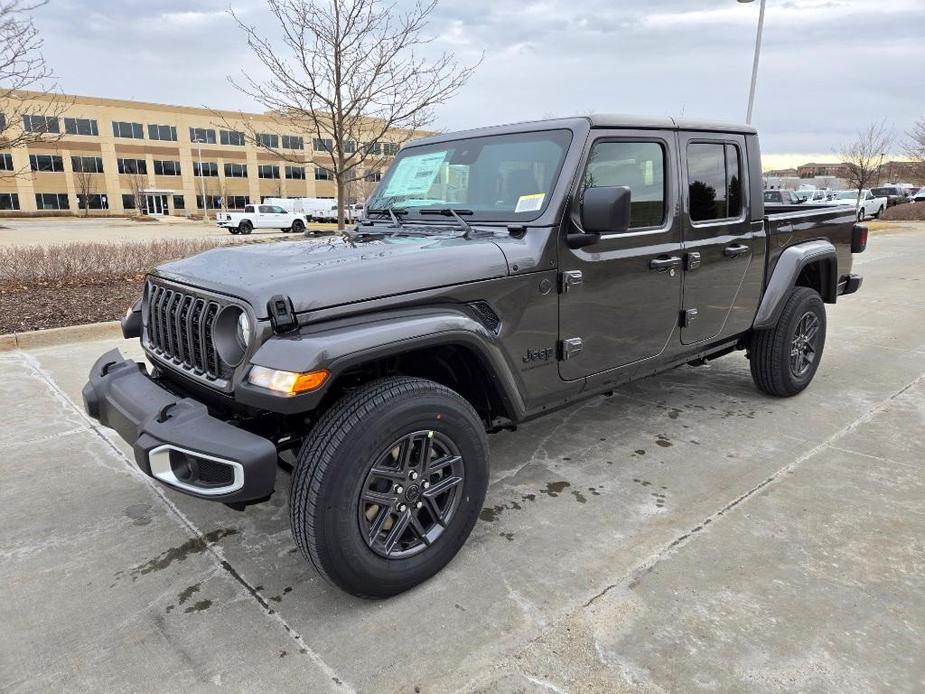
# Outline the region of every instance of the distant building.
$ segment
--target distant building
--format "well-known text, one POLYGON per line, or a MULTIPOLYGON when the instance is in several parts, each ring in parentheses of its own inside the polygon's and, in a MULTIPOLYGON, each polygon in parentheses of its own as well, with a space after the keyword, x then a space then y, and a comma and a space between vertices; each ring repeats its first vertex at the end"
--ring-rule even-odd
MULTIPOLYGON (((848 179, 849 167, 844 163, 814 163, 810 162, 791 169, 768 170, 763 173, 765 188, 795 190, 803 186, 807 186, 819 189, 845 189, 849 187, 848 179)), ((925 167, 915 162, 890 160, 882 162, 878 170, 879 174, 870 185, 874 186, 892 183, 910 183, 914 185, 925 185, 925 167)))
MULTIPOLYGON (((10 150, 0 134, 0 213, 81 214, 86 206, 96 215, 123 214, 137 209, 156 215, 184 215, 200 209, 238 209, 267 197, 336 197, 333 176, 325 167, 332 142, 296 128, 280 128, 280 118, 264 114, 249 114, 103 98, 74 96, 65 98, 68 107, 60 117, 22 115, 22 123, 6 123, 3 114, 12 110, 0 102, 0 124, 50 133, 44 141, 10 150), (93 173, 92 189, 78 182, 87 173, 93 173), (266 131, 251 138, 244 133, 265 126, 266 131), (243 127, 242 116, 248 121, 248 128, 243 127)), ((406 136, 406 131, 397 131, 393 142, 351 143, 352 148, 370 146, 371 156, 361 173, 367 181, 378 180, 406 136)), ((36 113, 46 112, 42 95, 35 94, 36 113)))

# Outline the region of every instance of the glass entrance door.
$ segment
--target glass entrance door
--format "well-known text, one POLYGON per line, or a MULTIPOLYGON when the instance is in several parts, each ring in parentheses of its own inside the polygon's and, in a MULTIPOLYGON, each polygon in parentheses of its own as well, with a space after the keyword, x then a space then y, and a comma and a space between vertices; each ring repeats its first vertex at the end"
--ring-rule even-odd
POLYGON ((148 215, 163 215, 168 213, 167 202, 166 195, 156 194, 158 195, 148 194, 146 197, 146 210, 148 215))

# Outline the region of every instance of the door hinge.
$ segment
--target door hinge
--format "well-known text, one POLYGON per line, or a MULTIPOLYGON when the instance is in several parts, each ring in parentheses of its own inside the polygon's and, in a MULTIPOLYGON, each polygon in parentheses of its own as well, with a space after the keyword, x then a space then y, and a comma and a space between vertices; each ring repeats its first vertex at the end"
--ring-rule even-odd
POLYGON ((681 327, 690 327, 694 323, 699 316, 697 308, 687 309, 688 310, 681 311, 679 323, 681 327))
POLYGON ((560 343, 560 359, 564 361, 578 355, 582 350, 583 343, 581 338, 578 337, 561 340, 560 343))
POLYGON ((691 252, 686 255, 685 266, 685 270, 690 271, 697 269, 701 264, 701 254, 698 252, 691 252))
POLYGON ((576 270, 562 272, 560 279, 560 289, 561 293, 566 293, 571 289, 581 286, 583 282, 583 275, 582 271, 576 270))

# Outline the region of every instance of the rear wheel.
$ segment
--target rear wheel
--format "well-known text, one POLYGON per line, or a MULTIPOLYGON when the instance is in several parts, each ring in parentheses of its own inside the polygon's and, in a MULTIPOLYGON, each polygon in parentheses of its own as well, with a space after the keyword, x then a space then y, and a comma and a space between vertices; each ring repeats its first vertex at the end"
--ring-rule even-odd
POLYGON ((250 221, 244 220, 239 225, 238 229, 241 234, 245 235, 249 235, 253 230, 253 226, 250 221))
POLYGON ((755 383, 762 391, 774 396, 793 396, 805 389, 813 379, 822 357, 826 332, 826 317, 824 303, 817 292, 807 287, 794 287, 775 326, 753 332, 750 353, 751 374, 755 383))
POLYGON ((290 520, 295 541, 303 554, 328 581, 350 593, 364 597, 387 597, 404 591, 435 575, 457 554, 473 528, 485 497, 488 478, 488 444, 481 420, 465 398, 441 385, 423 379, 396 377, 374 381, 341 398, 319 420, 304 443, 291 481, 290 520))
POLYGON ((229 228, 228 231, 233 235, 238 235, 240 232, 238 228, 229 228))

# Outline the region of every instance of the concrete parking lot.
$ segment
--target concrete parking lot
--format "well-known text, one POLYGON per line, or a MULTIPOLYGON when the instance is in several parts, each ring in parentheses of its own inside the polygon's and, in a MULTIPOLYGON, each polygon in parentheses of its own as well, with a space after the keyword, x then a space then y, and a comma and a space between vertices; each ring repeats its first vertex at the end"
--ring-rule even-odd
POLYGON ((359 601, 327 586, 297 554, 288 530, 286 475, 269 503, 239 512, 163 490, 136 472, 126 445, 82 415, 79 393, 92 360, 114 345, 140 358, 134 343, 93 342, 0 355, 4 419, 0 438, 0 691, 107 691, 618 692, 714 691, 913 692, 925 686, 925 228, 913 225, 876 234, 855 267, 866 277, 861 292, 830 307, 828 339, 820 371, 808 392, 789 400, 774 400, 753 389, 746 361, 739 353, 700 368, 682 367, 491 438, 493 472, 486 507, 466 547, 441 575, 388 602, 359 601))
MULTIPOLYGON (((242 237, 232 237, 228 231, 217 226, 213 217, 211 222, 193 221, 178 217, 161 217, 151 222, 137 222, 127 218, 77 218, 73 217, 16 219, 10 218, 0 218, 0 246, 44 245, 77 242, 118 242, 160 239, 201 239, 206 238, 229 239, 242 237)), ((261 230, 254 231, 250 238, 292 238, 278 230, 261 230)), ((336 230, 336 225, 310 223, 309 229, 336 230)))

